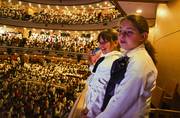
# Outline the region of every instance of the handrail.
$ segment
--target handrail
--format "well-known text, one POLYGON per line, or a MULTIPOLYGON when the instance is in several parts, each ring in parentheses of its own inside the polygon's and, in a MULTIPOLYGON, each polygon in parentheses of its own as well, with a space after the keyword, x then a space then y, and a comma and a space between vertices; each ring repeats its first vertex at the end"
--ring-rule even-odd
POLYGON ((64 53, 77 54, 83 54, 83 55, 87 53, 72 52, 64 51, 52 50, 40 48, 34 47, 33 48, 23 47, 9 46, 0 46, 0 48, 6 48, 19 49, 25 49, 34 51, 38 50, 43 51, 55 52, 64 53))
POLYGON ((78 24, 74 25, 56 24, 52 24, 36 23, 28 21, 19 20, 15 20, 8 18, 4 18, 0 17, 0 24, 13 26, 18 27, 35 28, 42 29, 57 30, 61 30, 78 31, 82 31, 93 30, 91 31, 97 30, 101 30, 109 28, 115 28, 119 25, 117 25, 120 19, 121 18, 117 18, 106 24, 102 23, 92 24, 78 24))
POLYGON ((102 1, 104 0, 72 0, 74 1, 70 0, 72 1, 66 0, 21 0, 24 2, 28 2, 38 4, 53 5, 57 5, 66 6, 70 5, 68 6, 73 5, 79 5, 92 4, 97 3, 102 1))
POLYGON ((82 93, 81 93, 75 102, 75 103, 72 109, 71 110, 70 114, 69 114, 68 118, 73 118, 73 116, 75 112, 77 106, 80 100, 82 93))
POLYGON ((0 46, 0 50, 2 48, 10 49, 8 48, 13 49, 16 51, 14 52, 19 52, 16 50, 20 50, 21 52, 19 53, 30 53, 34 54, 32 53, 37 54, 44 54, 41 52, 49 52, 48 56, 49 55, 53 54, 51 53, 56 54, 52 56, 58 56, 60 54, 63 56, 68 57, 68 55, 70 55, 74 57, 72 58, 77 58, 77 55, 82 55, 82 59, 87 59, 87 54, 86 53, 74 52, 62 51, 56 50, 52 50, 40 48, 35 47, 31 48, 26 47, 22 47, 8 46, 0 46), (31 51, 41 51, 37 53, 38 52, 28 52, 31 51))
POLYGON ((76 101, 68 117, 69 118, 81 118, 81 113, 84 107, 85 103, 85 99, 87 88, 86 86, 85 88, 82 92, 79 97, 76 101))

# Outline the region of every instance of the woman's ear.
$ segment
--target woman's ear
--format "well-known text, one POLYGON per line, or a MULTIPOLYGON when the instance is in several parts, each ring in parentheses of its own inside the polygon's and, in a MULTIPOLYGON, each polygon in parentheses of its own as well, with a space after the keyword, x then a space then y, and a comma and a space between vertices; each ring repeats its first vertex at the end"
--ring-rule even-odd
POLYGON ((113 45, 115 50, 120 48, 120 46, 118 40, 116 40, 112 42, 113 45))
POLYGON ((120 47, 118 46, 120 45, 117 39, 115 42, 116 47, 120 47))
POLYGON ((145 39, 149 38, 148 37, 148 33, 147 32, 143 32, 145 33, 142 33, 142 37, 145 39))
POLYGON ((139 41, 142 42, 148 38, 148 34, 149 33, 145 32, 140 35, 142 35, 142 39, 139 41))

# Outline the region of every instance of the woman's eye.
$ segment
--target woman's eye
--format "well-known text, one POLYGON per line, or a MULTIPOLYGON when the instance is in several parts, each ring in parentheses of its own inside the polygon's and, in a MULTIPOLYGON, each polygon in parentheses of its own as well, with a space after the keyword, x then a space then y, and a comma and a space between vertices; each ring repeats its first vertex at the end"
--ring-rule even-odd
POLYGON ((133 31, 128 31, 125 33, 129 36, 131 36, 133 33, 133 31))
POLYGON ((120 33, 122 31, 120 29, 116 29, 118 30, 116 31, 120 33))
POLYGON ((134 33, 131 31, 127 31, 127 34, 131 34, 130 35, 134 33))
POLYGON ((118 30, 119 35, 122 35, 122 30, 118 30))

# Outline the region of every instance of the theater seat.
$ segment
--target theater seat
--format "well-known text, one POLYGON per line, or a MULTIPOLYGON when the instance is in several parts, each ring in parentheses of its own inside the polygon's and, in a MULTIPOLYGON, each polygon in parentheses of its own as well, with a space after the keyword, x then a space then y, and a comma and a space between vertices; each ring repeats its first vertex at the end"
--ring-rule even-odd
POLYGON ((176 80, 168 80, 168 82, 167 80, 164 88, 163 103, 167 108, 173 108, 176 100, 177 94, 178 84, 176 80))
POLYGON ((162 104, 164 95, 164 90, 161 88, 157 86, 156 87, 152 92, 151 105, 152 105, 150 109, 150 115, 149 113, 150 118, 180 118, 180 111, 167 109, 162 109, 160 108, 162 104))

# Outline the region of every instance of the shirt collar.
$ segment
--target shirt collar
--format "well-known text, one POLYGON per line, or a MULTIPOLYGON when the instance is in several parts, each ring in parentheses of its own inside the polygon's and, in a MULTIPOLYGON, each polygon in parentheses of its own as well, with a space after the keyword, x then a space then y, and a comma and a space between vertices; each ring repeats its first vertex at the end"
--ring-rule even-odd
POLYGON ((123 57, 124 56, 132 57, 136 51, 141 50, 145 48, 144 44, 142 44, 137 47, 131 50, 127 50, 129 51, 122 49, 121 49, 123 53, 123 57))
POLYGON ((101 58, 103 56, 105 57, 110 56, 115 54, 120 55, 122 55, 120 51, 112 51, 106 54, 102 55, 101 54, 101 58))

